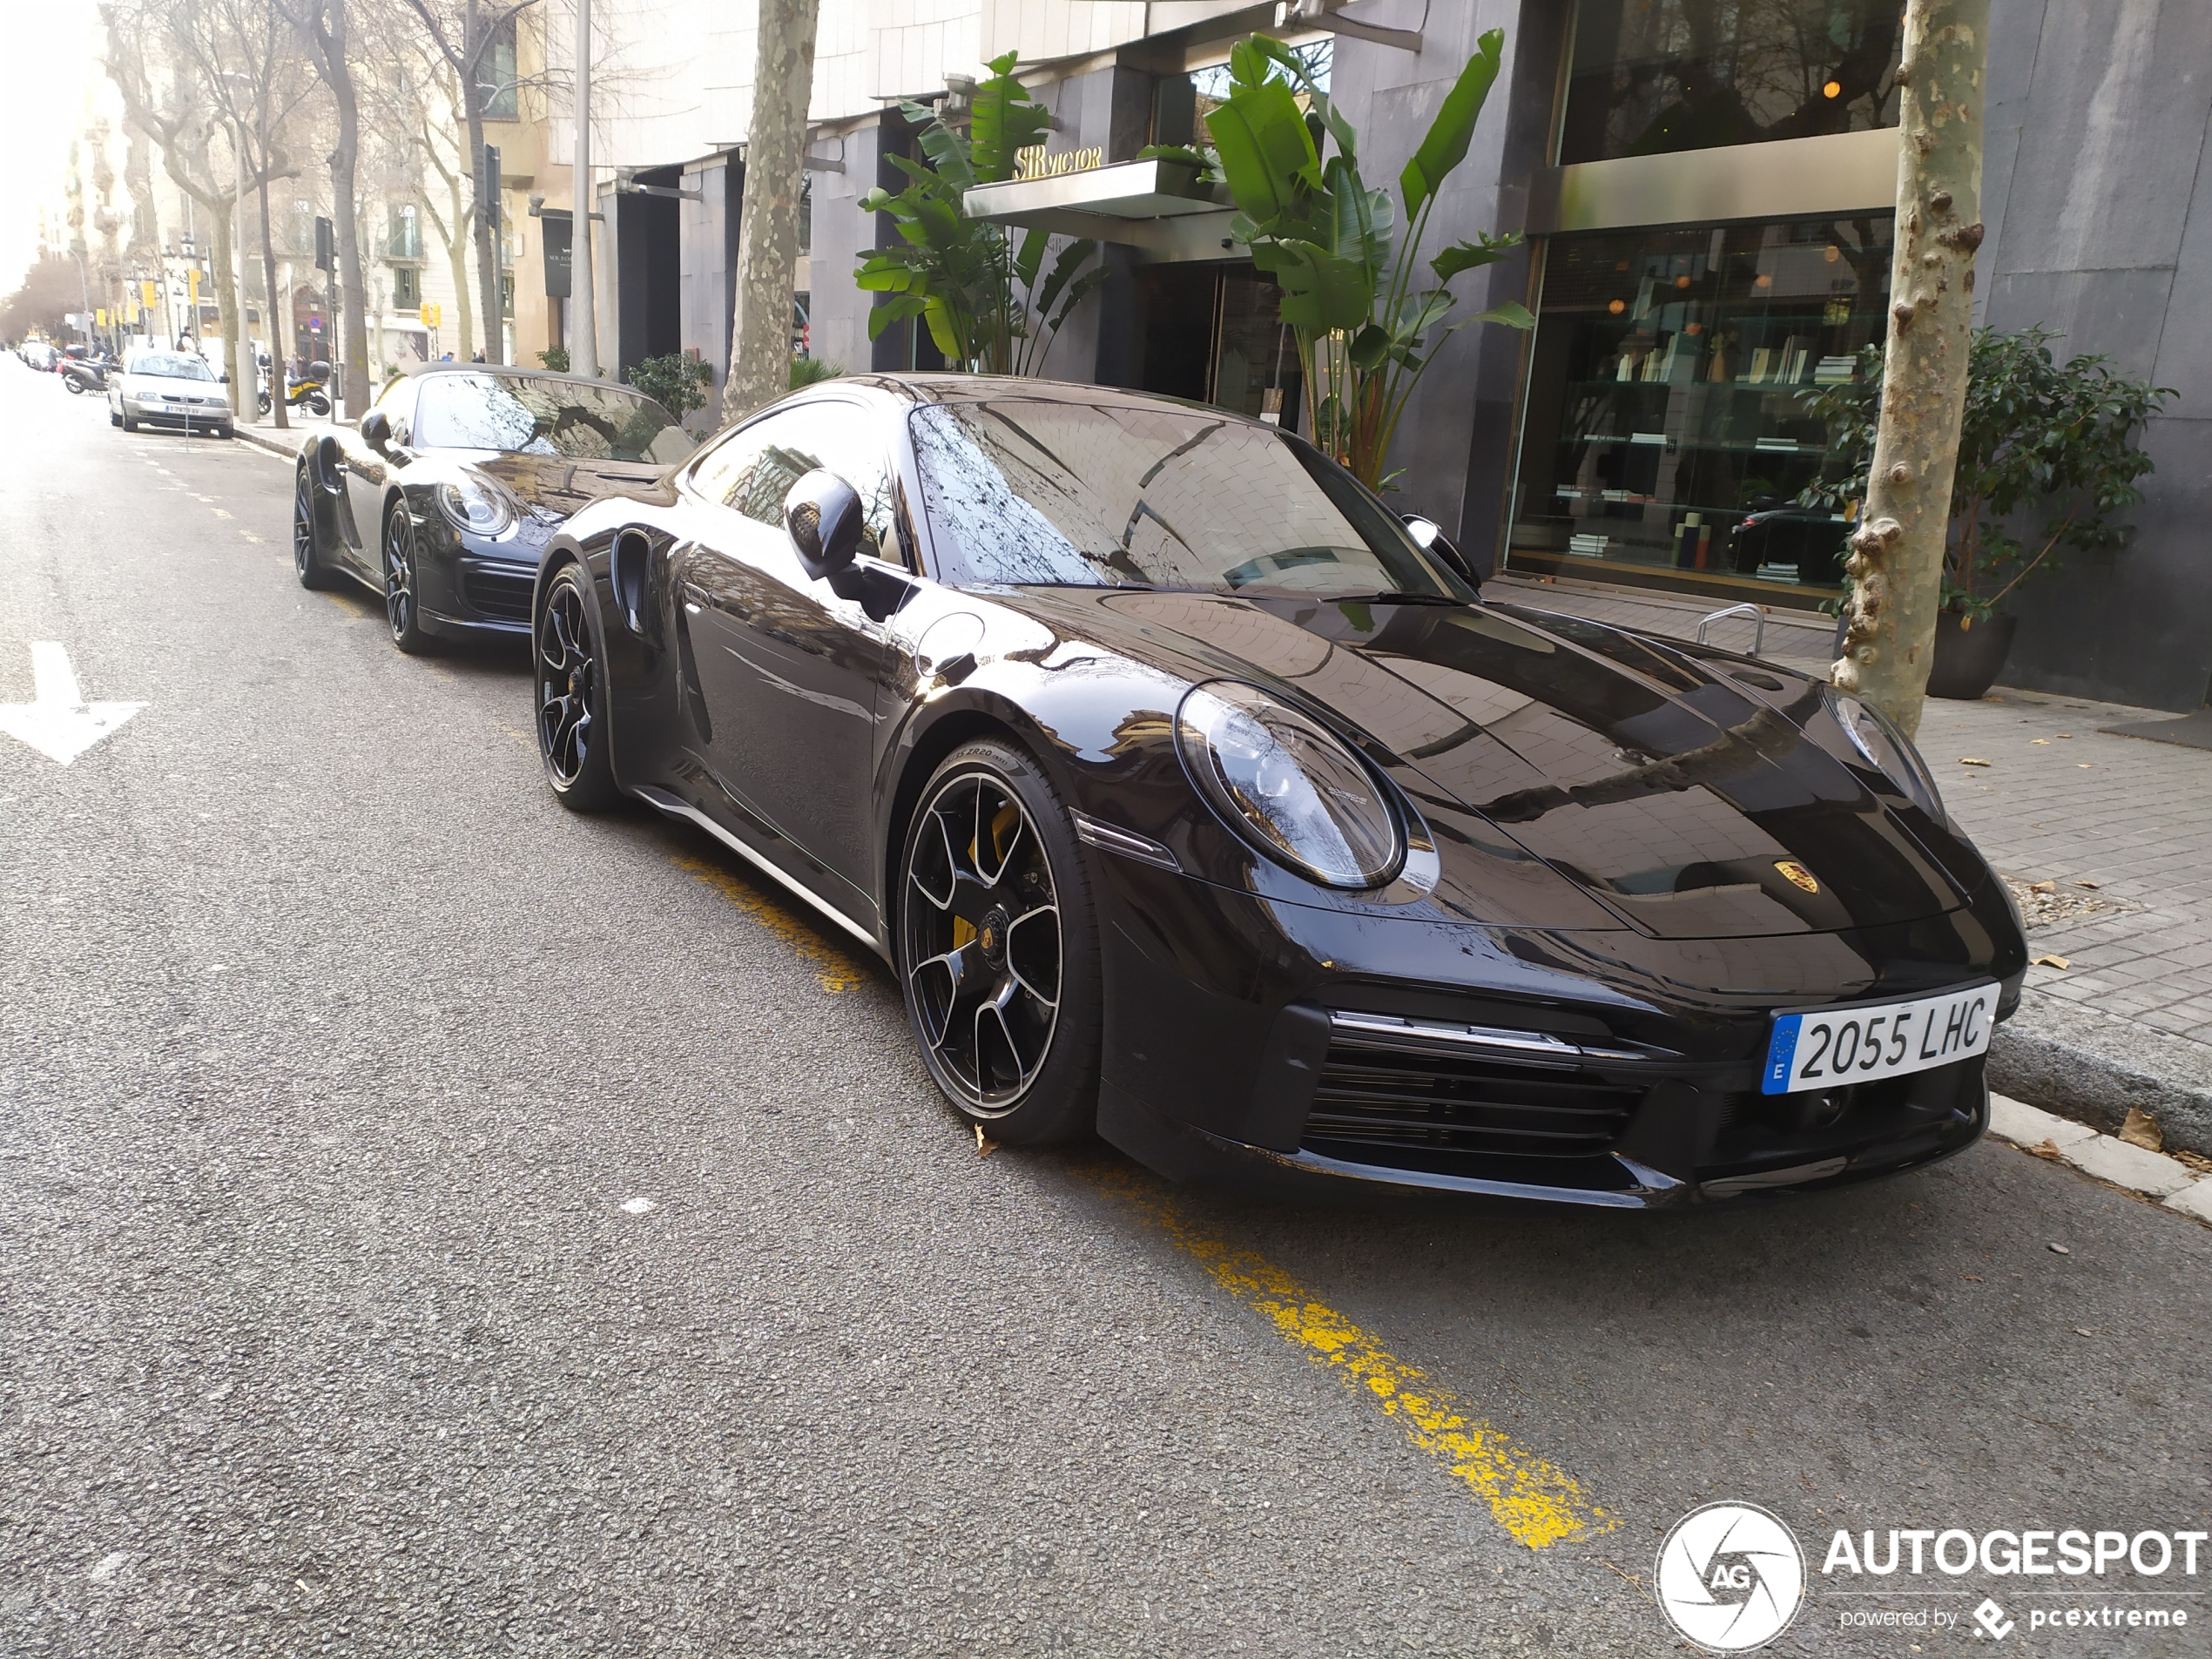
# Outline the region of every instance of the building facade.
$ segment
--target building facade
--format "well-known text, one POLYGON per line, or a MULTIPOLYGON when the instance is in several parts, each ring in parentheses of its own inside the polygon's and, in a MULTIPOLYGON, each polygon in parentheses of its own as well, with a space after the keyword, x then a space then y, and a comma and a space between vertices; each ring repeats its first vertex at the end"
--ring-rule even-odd
MULTIPOLYGON (((1272 288, 1240 254, 1222 206, 1136 158, 1147 144, 1197 141, 1231 44, 1256 29, 1326 49, 1332 98, 1359 130, 1367 178, 1394 180, 1485 29, 1506 30, 1507 64, 1467 158, 1439 199, 1430 246, 1489 230, 1525 233, 1516 257, 1456 283, 1466 310, 1518 299, 1539 317, 1534 333, 1471 328, 1451 338, 1399 429, 1402 506, 1439 519, 1485 569, 1811 610, 1838 595, 1845 521, 1797 504, 1826 456, 1826 429, 1804 404, 1884 336, 1891 256, 1901 8, 1895 0, 1364 0, 1255 6, 1207 0, 825 0, 813 91, 807 247, 793 276, 795 323, 808 351, 851 369, 935 367, 927 335, 897 327, 872 341, 853 267, 894 232, 858 203, 914 146, 899 101, 935 98, 1007 50, 1055 121, 1046 148, 1081 168, 981 192, 977 212, 1099 239, 1110 273, 1053 347, 1053 376, 1145 388, 1293 423, 1301 417, 1272 288)), ((2212 174, 2199 175, 2212 106, 2212 8, 2178 0, 2114 0, 2097 8, 1993 0, 1977 319, 2008 330, 2039 323, 2181 395, 2142 438, 2155 463, 2126 547, 2024 584, 2007 682, 2177 710, 2201 706, 2212 685, 2212 563, 2199 551, 2212 488, 2211 347, 2189 321, 2212 287, 2212 174)), ((751 32, 704 3, 688 31, 672 0, 652 37, 595 47, 595 72, 611 90, 595 115, 601 353, 611 372, 673 349, 726 367, 752 59, 751 32)), ((568 131, 556 111, 550 154, 567 155, 568 131)))

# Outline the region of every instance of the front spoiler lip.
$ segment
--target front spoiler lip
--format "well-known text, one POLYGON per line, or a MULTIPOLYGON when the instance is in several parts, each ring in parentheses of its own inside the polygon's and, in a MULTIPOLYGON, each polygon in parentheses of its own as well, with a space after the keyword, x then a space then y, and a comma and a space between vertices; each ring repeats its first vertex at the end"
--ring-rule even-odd
POLYGON ((1758 1193, 1808 1191, 1905 1173, 1956 1156, 1980 1140, 1989 1123, 1988 1092, 1985 1083, 1970 1131, 1948 1146, 1939 1138, 1946 1125, 1937 1122, 1807 1163, 1764 1170, 1716 1174, 1701 1182, 1677 1179, 1617 1153, 1607 1154, 1628 1174, 1632 1185, 1622 1190, 1588 1189, 1460 1176, 1341 1160, 1301 1149, 1289 1153, 1227 1139, 1192 1124, 1162 1121, 1162 1126, 1192 1138, 1202 1155, 1222 1168, 1312 1192, 1385 1195, 1394 1190, 1619 1210, 1673 1209, 1758 1193), (1923 1153, 1888 1159, 1884 1150, 1908 1146, 1932 1136, 1937 1143, 1923 1153))

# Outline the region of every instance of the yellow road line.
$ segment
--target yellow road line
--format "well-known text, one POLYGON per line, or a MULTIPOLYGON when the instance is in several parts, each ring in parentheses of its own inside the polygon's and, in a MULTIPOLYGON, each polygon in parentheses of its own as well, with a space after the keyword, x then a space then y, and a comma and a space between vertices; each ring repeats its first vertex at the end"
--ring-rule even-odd
POLYGON ((1265 1316, 1286 1342, 1336 1373, 1349 1388, 1399 1425, 1406 1437, 1487 1503, 1498 1523, 1515 1540, 1533 1549, 1610 1532, 1620 1520, 1587 1499, 1577 1480, 1503 1432, 1467 1413, 1450 1393, 1386 1351, 1375 1338, 1260 1257, 1213 1236, 1190 1223, 1168 1197, 1148 1189, 1129 1170, 1107 1167, 1089 1171, 1096 1184, 1165 1234, 1177 1247, 1195 1258, 1231 1297, 1265 1316))
POLYGON ((830 993, 840 993, 865 982, 865 971, 843 953, 825 943, 811 927, 788 914, 732 871, 713 863, 680 854, 671 858, 674 864, 720 893, 797 955, 816 967, 822 988, 830 993))

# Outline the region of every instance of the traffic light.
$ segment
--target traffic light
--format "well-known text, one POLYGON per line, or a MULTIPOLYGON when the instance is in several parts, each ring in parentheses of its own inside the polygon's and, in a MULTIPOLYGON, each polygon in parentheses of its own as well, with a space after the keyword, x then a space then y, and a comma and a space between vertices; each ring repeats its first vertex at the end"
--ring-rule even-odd
POLYGON ((315 220, 315 267, 327 272, 335 270, 334 227, 331 219, 318 216, 315 220))
POLYGON ((501 187, 501 160, 498 147, 487 144, 482 148, 482 163, 479 182, 478 209, 494 238, 497 237, 501 226, 500 192, 501 187))

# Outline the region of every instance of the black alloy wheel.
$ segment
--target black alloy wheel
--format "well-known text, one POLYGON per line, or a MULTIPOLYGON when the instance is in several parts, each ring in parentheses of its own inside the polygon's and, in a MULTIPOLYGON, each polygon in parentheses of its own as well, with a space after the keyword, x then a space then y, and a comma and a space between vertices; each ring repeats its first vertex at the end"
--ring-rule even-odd
POLYGON ((604 744, 604 688, 581 568, 570 563, 558 571, 549 583, 533 629, 537 735, 548 782, 563 804, 577 812, 597 812, 612 804, 617 794, 604 744))
POLYGON ((318 544, 316 501, 316 486, 304 459, 295 470, 295 496, 293 541, 296 573, 302 586, 310 590, 325 590, 333 585, 331 576, 320 560, 318 544))
POLYGON ((1087 1132, 1095 1122, 1099 1015, 1096 939, 1087 880, 1064 808, 1033 760, 1006 745, 986 742, 962 746, 938 769, 908 829, 900 873, 899 964, 911 1022, 934 1080, 963 1115, 1001 1141, 1038 1144, 1087 1132))
POLYGON ((395 501, 387 518, 383 550, 383 561, 388 619, 395 644, 404 653, 417 654, 428 650, 431 637, 421 624, 417 591, 417 554, 419 541, 412 516, 402 500, 395 501))

